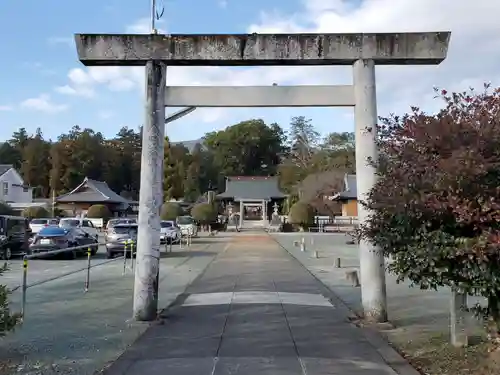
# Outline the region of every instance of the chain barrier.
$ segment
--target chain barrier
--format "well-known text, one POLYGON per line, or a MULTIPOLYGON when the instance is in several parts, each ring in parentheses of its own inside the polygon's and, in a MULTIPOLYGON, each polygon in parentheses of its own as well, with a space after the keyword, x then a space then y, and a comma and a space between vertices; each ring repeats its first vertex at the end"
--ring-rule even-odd
MULTIPOLYGON (((100 266, 122 259, 122 257, 120 257, 96 264, 92 264, 91 260, 92 258, 92 248, 100 245, 98 243, 93 245, 84 245, 50 251, 31 254, 23 256, 22 281, 20 288, 22 292, 21 303, 21 322, 24 321, 26 314, 26 310, 27 290, 32 287, 36 286, 67 276, 83 271, 85 271, 84 293, 88 292, 90 288, 90 269, 100 266), (31 284, 28 283, 28 277, 29 261, 35 259, 48 257, 84 249, 86 249, 87 259, 86 266, 51 278, 42 280, 31 284)), ((123 257, 126 261, 127 255, 127 247, 125 247, 125 252, 123 257)), ((134 265, 132 260, 132 264, 131 268, 133 269, 134 265)), ((19 287, 13 289, 13 291, 18 289, 19 287)))
MULTIPOLYGON (((136 246, 136 242, 132 240, 126 240, 124 244, 124 252, 123 256, 112 259, 95 264, 92 264, 93 248, 103 244, 84 245, 44 252, 35 253, 23 256, 22 279, 22 284, 11 291, 21 289, 22 294, 21 309, 21 322, 25 320, 26 312, 27 289, 36 286, 58 279, 80 272, 85 271, 85 278, 83 292, 88 293, 91 286, 91 268, 97 267, 119 260, 123 260, 123 275, 127 274, 127 270, 134 272, 135 266, 136 246), (44 258, 66 253, 78 251, 79 250, 86 250, 87 261, 86 266, 51 278, 38 281, 31 284, 28 283, 28 277, 29 261, 35 259, 44 258)), ((183 249, 183 242, 188 248, 192 243, 192 236, 190 232, 188 234, 179 238, 179 247, 183 249)), ((168 252, 172 252, 172 241, 169 241, 168 252)))

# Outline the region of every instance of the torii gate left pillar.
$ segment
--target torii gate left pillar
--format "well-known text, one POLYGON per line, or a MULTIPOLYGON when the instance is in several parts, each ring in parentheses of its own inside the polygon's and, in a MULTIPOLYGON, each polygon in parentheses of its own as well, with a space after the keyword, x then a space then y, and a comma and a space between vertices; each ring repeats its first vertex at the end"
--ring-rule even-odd
MULTIPOLYGON (((366 159, 376 157, 376 116, 375 65, 436 65, 446 58, 450 32, 431 32, 427 33, 343 34, 263 34, 241 35, 127 35, 77 34, 75 38, 80 61, 87 66, 147 66, 147 94, 146 117, 143 133, 140 196, 139 205, 139 231, 136 274, 134 290, 134 318, 138 320, 154 320, 157 314, 160 231, 159 213, 162 202, 163 144, 165 115, 163 106, 228 107, 270 107, 355 106, 356 136, 356 160, 358 201, 363 201, 375 182, 377 175, 366 159), (181 87, 165 89, 166 66, 236 66, 353 65, 354 84, 345 86, 247 87, 181 87)), ((362 239, 360 246, 360 261, 362 300, 365 316, 376 321, 387 320, 384 258, 372 244, 362 239)), ((370 214, 358 203, 359 220, 362 225, 370 214)))

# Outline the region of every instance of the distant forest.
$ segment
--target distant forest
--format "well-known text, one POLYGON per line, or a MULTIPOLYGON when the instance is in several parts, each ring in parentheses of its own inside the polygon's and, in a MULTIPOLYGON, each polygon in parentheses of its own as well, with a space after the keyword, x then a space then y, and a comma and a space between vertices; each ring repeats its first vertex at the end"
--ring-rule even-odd
MULTIPOLYGON (((266 124, 262 119, 252 119, 229 126, 224 130, 208 133, 197 143, 186 146, 181 143, 171 143, 165 138, 164 199, 183 199, 192 201, 208 190, 224 191, 224 176, 245 175, 249 176, 278 175, 281 189, 288 194, 298 194, 297 187, 308 175, 327 171, 352 172, 354 168, 354 133, 332 133, 322 138, 310 120, 300 116, 292 119, 287 133, 277 124, 266 124)), ((138 199, 140 178, 141 146, 141 130, 122 128, 115 137, 106 140, 102 134, 91 129, 75 126, 66 134, 60 135, 57 140, 45 139, 41 128, 31 135, 23 128, 13 133, 11 139, 0 146, 0 164, 13 164, 27 183, 34 188, 34 195, 39 198, 50 197, 51 193, 62 194, 75 188, 85 177, 106 182, 114 191, 130 199, 138 199)))

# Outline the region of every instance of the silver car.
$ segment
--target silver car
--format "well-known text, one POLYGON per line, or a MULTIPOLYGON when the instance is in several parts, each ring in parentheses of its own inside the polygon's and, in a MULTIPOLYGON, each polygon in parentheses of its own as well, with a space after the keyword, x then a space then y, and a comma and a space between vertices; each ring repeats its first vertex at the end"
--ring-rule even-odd
POLYGON ((105 233, 105 240, 107 243, 108 239, 108 233, 112 234, 113 236, 113 232, 112 228, 120 224, 137 224, 137 220, 132 218, 117 218, 115 219, 110 219, 107 224, 106 226, 105 233))
POLYGON ((181 236, 181 232, 179 228, 174 221, 163 220, 161 222, 160 244, 172 243, 176 243, 180 241, 181 236))
MULTIPOLYGON (((106 237, 106 254, 108 259, 113 258, 117 254, 123 255, 125 252, 125 247, 131 240, 134 245, 137 241, 138 225, 133 223, 127 224, 118 224, 108 229, 106 237)), ((129 251, 129 248, 126 249, 129 251)))

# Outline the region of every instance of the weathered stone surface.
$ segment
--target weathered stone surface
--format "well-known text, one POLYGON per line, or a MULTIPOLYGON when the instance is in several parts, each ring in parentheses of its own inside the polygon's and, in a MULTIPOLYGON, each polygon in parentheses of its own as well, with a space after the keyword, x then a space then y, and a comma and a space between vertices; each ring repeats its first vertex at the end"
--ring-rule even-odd
POLYGON ((438 64, 446 58, 451 32, 429 32, 425 33, 329 34, 245 34, 223 35, 151 35, 111 34, 76 34, 75 39, 79 58, 86 66, 121 65, 145 65, 146 61, 153 59, 165 61, 168 65, 187 66, 213 65, 226 66, 277 65, 349 65, 359 59, 373 59, 378 65, 431 64, 438 64))
POLYGON ((165 98, 165 106, 172 107, 244 107, 306 107, 355 106, 353 85, 328 86, 314 85, 302 85, 300 86, 171 86, 167 87, 165 98))

